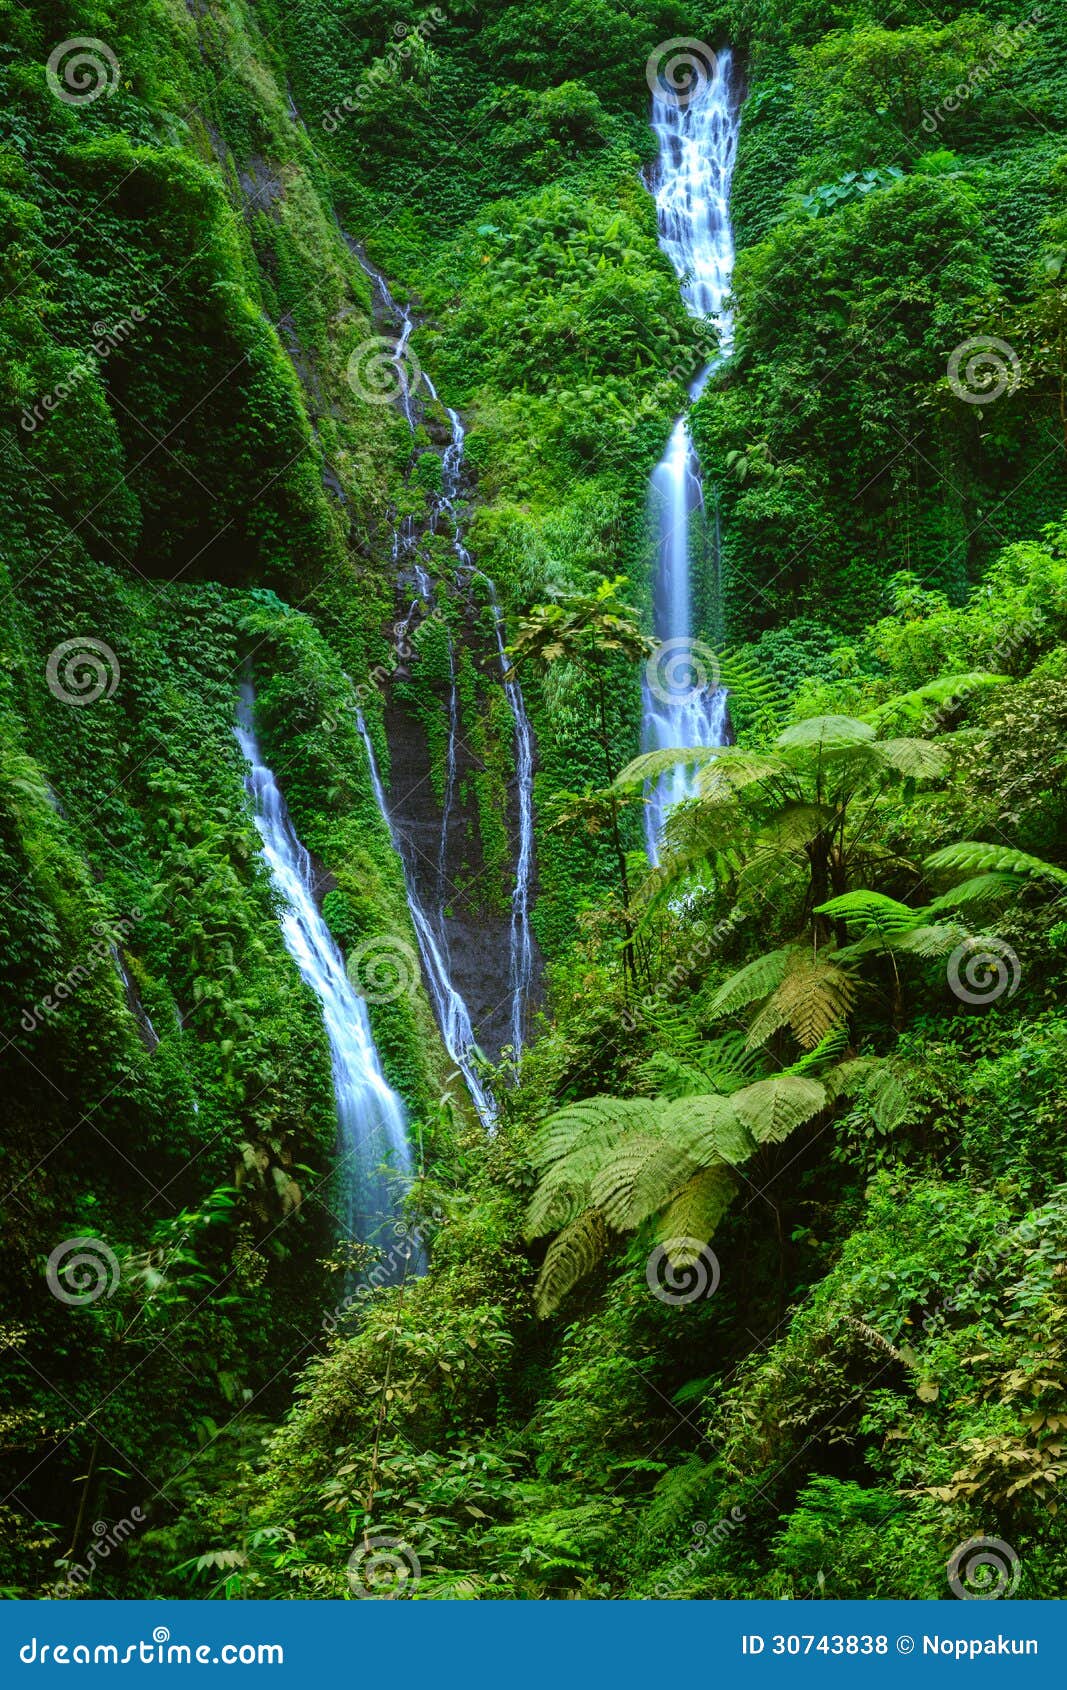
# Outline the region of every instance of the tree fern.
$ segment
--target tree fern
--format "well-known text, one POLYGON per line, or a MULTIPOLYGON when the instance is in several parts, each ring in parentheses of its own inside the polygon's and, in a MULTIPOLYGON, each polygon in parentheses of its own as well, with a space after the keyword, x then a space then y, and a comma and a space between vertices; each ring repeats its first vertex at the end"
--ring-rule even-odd
POLYGON ((893 935, 889 944, 893 950, 928 958, 949 954, 970 937, 968 931, 956 924, 922 924, 905 933, 893 935))
POLYGON ((903 776, 922 780, 935 779, 944 773, 949 763, 949 748, 940 742, 917 738, 892 738, 878 741, 877 747, 879 756, 885 764, 903 776))
POLYGON ((778 736, 775 743, 777 749, 789 753, 800 751, 808 752, 832 747, 858 744, 875 738, 875 728, 868 723, 855 718, 835 715, 808 718, 792 725, 778 736))
POLYGON ((1018 875, 1001 872, 989 872, 970 877, 931 901, 926 907, 927 914, 960 908, 972 904, 980 906, 1001 901, 1006 897, 1018 892, 1020 884, 1018 875))
POLYGON ((690 767, 706 763, 720 755, 721 748, 693 747, 689 748, 661 749, 641 754, 627 765, 615 779, 612 790, 620 794, 637 791, 647 783, 656 781, 663 775, 680 766, 690 767))
POLYGON ((942 708, 961 704, 967 695, 1007 681, 1009 677, 982 671, 972 671, 943 677, 906 694, 896 696, 867 714, 865 719, 880 728, 886 722, 901 722, 907 725, 918 725, 942 708))

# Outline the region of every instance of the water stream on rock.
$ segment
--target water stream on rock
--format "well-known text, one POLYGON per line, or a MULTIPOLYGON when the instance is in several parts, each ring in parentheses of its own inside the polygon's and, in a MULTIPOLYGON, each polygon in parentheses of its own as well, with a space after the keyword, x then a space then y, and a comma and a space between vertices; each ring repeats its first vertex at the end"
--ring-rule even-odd
MULTIPOLYGON (((449 843, 455 818, 459 768, 460 712, 455 650, 450 632, 445 628, 449 670, 448 721, 441 816, 432 898, 420 884, 419 851, 391 811, 364 722, 360 721, 377 802, 403 866, 407 900, 419 946, 424 975, 446 1049, 462 1075, 482 1123, 491 1131, 497 1119, 497 1105, 480 1069, 481 1052, 469 1006, 456 982, 446 917, 451 892, 448 874, 449 843)), ((536 951, 528 919, 534 875, 533 785, 534 741, 519 685, 509 675, 502 615, 493 581, 476 569, 463 541, 461 508, 464 467, 464 428, 457 412, 446 406, 451 438, 441 455, 441 492, 431 502, 430 531, 435 533, 443 517, 450 523, 458 580, 481 574, 489 593, 504 690, 514 722, 518 831, 514 885, 509 908, 508 1039, 517 1058, 524 1044, 528 1005, 536 969, 536 951)), ((435 612, 437 588, 420 558, 415 521, 409 516, 395 522, 391 554, 400 579, 410 579, 415 595, 397 631, 404 646, 420 615, 435 612)), ((383 279, 351 240, 349 244, 373 283, 386 316, 400 328, 389 359, 396 367, 399 402, 412 433, 418 420, 407 349, 415 324, 409 309, 397 302, 383 279)), ((441 403, 430 377, 421 371, 419 378, 434 402, 441 403)))
MULTIPOLYGON (((652 125, 660 147, 653 181, 661 246, 674 265, 689 314, 712 320, 719 335, 719 355, 698 375, 688 391, 691 401, 698 397, 714 367, 732 348, 732 321, 725 304, 735 259, 728 201, 740 123, 740 104, 730 49, 724 47, 717 56, 712 75, 687 100, 653 95, 652 125)), ((654 632, 665 648, 643 685, 642 745, 644 750, 723 746, 729 723, 726 690, 715 685, 713 653, 694 638, 691 577, 695 533, 703 533, 705 514, 700 470, 686 412, 678 418, 649 485, 650 520, 657 548, 654 594, 654 632)), ((646 796, 646 846, 651 863, 657 864, 664 820, 672 804, 697 793, 694 773, 680 768, 663 775, 646 796)), ((711 545, 717 553, 717 522, 711 523, 711 545)))
POLYGON ((382 1244, 399 1211, 399 1198, 412 1177, 412 1158, 403 1103, 386 1082, 372 1032, 366 1006, 350 982, 343 959, 317 907, 311 859, 295 833, 275 776, 263 759, 252 724, 252 689, 245 684, 241 690, 236 736, 247 763, 246 788, 254 803, 254 821, 279 902, 282 938, 300 973, 321 1004, 330 1049, 338 1125, 344 1228, 351 1239, 382 1244))

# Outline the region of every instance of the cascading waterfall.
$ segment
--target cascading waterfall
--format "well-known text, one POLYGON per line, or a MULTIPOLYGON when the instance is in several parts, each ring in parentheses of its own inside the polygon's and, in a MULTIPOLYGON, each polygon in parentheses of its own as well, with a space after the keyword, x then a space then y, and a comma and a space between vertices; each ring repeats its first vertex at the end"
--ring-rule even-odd
MULTIPOLYGON (((689 389, 690 401, 698 397, 715 365, 732 349, 732 320, 725 306, 735 259, 728 202, 740 121, 731 52, 726 47, 717 56, 712 75, 683 98, 653 94, 652 125, 660 145, 654 183, 660 242, 679 278, 689 314, 712 320, 719 334, 719 355, 697 377, 689 389)), ((652 475, 649 493, 650 520, 657 546, 654 598, 654 630, 665 649, 643 685, 642 745, 645 750, 722 746, 728 726, 726 689, 715 686, 711 651, 694 641, 690 565, 694 531, 705 522, 700 467, 692 442, 686 413, 676 420, 665 453, 652 475)), ((647 795, 646 842, 650 862, 657 864, 664 817, 673 804, 696 793, 693 772, 677 768, 661 778, 647 795)))
MULTIPOLYGON (((491 1131, 498 1115, 495 1100, 479 1073, 480 1055, 470 1011, 454 980, 445 915, 448 893, 447 854, 458 780, 459 702, 454 647, 446 628, 450 680, 444 790, 435 879, 435 911, 428 910, 420 894, 414 852, 393 822, 365 724, 359 723, 367 753, 376 800, 403 867, 407 900, 420 950, 423 970, 446 1048, 464 1078, 481 1121, 491 1131)), ((536 966, 536 954, 528 918, 534 870, 533 798, 534 740, 518 683, 509 679, 502 616, 493 583, 485 576, 489 590, 505 692, 514 722, 518 799, 518 848, 510 915, 508 991, 510 1041, 517 1057, 523 1046, 527 1004, 536 966)), ((389 359, 395 366, 400 407, 413 434, 418 420, 407 350, 415 325, 410 309, 397 303, 382 275, 371 265, 355 241, 341 230, 342 237, 374 285, 384 318, 400 327, 389 359)), ((459 504, 464 465, 464 430, 457 412, 447 407, 451 438, 442 455, 442 491, 433 504, 430 527, 433 532, 443 514, 451 521, 454 553, 461 571, 473 573, 474 565, 463 543, 459 504)), ((392 558, 399 571, 410 572, 417 595, 398 630, 402 644, 413 629, 420 604, 432 610, 436 589, 418 554, 418 537, 413 517, 405 516, 393 527, 392 558)), ((423 371, 418 376, 435 403, 441 403, 430 377, 423 371)))
POLYGON ((252 689, 246 685, 241 688, 236 736, 248 766, 245 786, 254 803, 254 820, 280 904, 283 940, 300 973, 320 1001, 331 1053, 344 1197, 343 1225, 351 1239, 373 1243, 398 1213, 390 1178, 402 1188, 412 1179, 412 1159, 403 1104, 386 1082, 373 1037, 366 1006, 351 984, 342 958, 316 905, 311 860, 296 835, 275 776, 263 760, 252 723, 252 689))

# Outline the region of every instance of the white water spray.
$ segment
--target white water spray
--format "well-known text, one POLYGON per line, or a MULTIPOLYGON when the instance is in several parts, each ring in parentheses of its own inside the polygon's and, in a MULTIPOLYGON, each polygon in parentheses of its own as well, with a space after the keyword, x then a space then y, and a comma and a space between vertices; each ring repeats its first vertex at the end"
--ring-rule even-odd
POLYGON ((371 1242, 394 1220, 396 1209, 389 1190, 389 1172, 407 1182, 413 1171, 404 1107, 385 1079, 372 1034, 366 1005, 350 983, 342 958, 316 905, 311 860, 295 833, 274 774, 264 762, 252 725, 252 690, 243 685, 235 734, 248 766, 245 786, 254 802, 254 821, 279 902, 283 940, 301 975, 320 1001, 331 1054, 345 1209, 343 1219, 349 1238, 371 1242))
MULTIPOLYGON (((698 397, 712 369, 732 348, 732 320, 725 304, 735 258, 728 203, 740 121, 730 50, 725 47, 718 55, 710 80, 688 103, 653 97, 652 126, 660 145, 654 183, 660 242, 681 281, 683 299, 691 315, 710 318, 719 333, 719 356, 698 375, 689 390, 690 400, 698 397)), ((652 476, 649 493, 650 519, 658 542, 653 611, 655 635, 668 648, 653 677, 646 674, 643 690, 642 746, 645 750, 722 746, 725 742, 728 722, 725 689, 717 686, 713 652, 693 637, 690 570, 691 534, 705 516, 700 471, 685 413, 674 424, 665 453, 652 476)), ((650 862, 658 863, 661 831, 670 806, 697 792, 694 773, 677 768, 661 778, 647 796, 646 841, 650 862)))

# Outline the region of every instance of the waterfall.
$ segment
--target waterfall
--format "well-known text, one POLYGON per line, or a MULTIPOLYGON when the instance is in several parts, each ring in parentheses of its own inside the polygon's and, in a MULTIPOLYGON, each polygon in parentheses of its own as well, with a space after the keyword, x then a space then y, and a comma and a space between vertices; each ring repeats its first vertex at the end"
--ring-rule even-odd
MULTIPOLYGON (((375 797, 403 866, 407 900, 418 941, 423 971, 446 1049, 465 1081, 480 1119, 492 1131, 498 1114, 495 1099, 477 1071, 480 1054, 469 1008, 455 982, 445 914, 448 897, 447 858, 458 784, 459 698, 454 647, 446 627, 449 674, 448 722, 441 824, 436 854, 433 911, 419 891, 416 844, 405 840, 390 811, 365 723, 359 723, 368 757, 375 797)), ((536 969, 536 952, 529 923, 534 868, 533 793, 534 743, 519 684, 509 678, 502 615, 493 583, 484 575, 489 591, 504 689, 514 723, 518 821, 515 881, 510 903, 508 984, 509 1034, 516 1056, 522 1051, 525 1032, 526 1008, 536 969)), ((441 402, 430 376, 421 370, 415 383, 410 378, 406 349, 415 324, 410 308, 398 304, 382 275, 372 266, 355 241, 341 231, 342 237, 373 284, 383 319, 400 327, 390 358, 397 371, 400 406, 412 434, 420 417, 414 390, 420 383, 435 403, 441 402)), ((464 468, 464 429, 457 411, 444 406, 450 425, 450 442, 441 454, 442 492, 432 501, 429 529, 434 534, 442 517, 449 519, 458 570, 470 574, 475 568, 464 545, 459 505, 464 468)), ((391 555, 400 579, 413 580, 416 594, 398 631, 401 653, 415 627, 420 605, 432 611, 436 597, 435 585, 419 555, 419 537, 413 516, 408 515, 394 525, 391 555)))
MULTIPOLYGON (((653 95, 652 124, 659 147, 654 183, 660 244, 679 277, 684 302, 691 315, 712 320, 719 336, 719 356, 696 377, 689 390, 690 401, 698 397, 715 365, 732 349, 732 320, 725 305, 735 258, 728 203, 740 120, 730 49, 724 47, 718 55, 709 81, 687 102, 653 95)), ((704 504, 700 470, 685 413, 676 420, 663 456, 652 475, 649 492, 650 525, 656 538, 653 630, 664 648, 643 686, 642 746, 646 750, 721 746, 725 743, 728 723, 726 690, 715 685, 714 653, 693 636, 690 570, 693 532, 704 529, 704 504)), ((651 863, 658 863, 661 828, 671 805, 697 792, 694 773, 677 769, 661 777, 646 797, 646 844, 651 863)))
POLYGON ((415 880, 403 843, 392 823, 372 744, 362 714, 357 714, 357 723, 366 750, 374 794, 380 811, 389 829, 391 840, 403 866, 407 901, 419 946, 424 973, 445 1047, 465 1082, 482 1124, 490 1131, 495 1127, 497 1112, 495 1100, 477 1071, 478 1048, 467 1006, 451 981, 444 942, 435 930, 435 925, 418 898, 415 880))
POLYGON ((413 1173, 404 1106, 386 1082, 373 1038, 366 1005, 350 983, 342 958, 316 905, 311 860, 295 833, 275 775, 264 762, 252 725, 252 689, 243 685, 235 733, 248 767, 245 784, 254 805, 254 820, 279 903, 283 940, 305 983, 314 991, 321 1005, 330 1048, 344 1191, 343 1223, 350 1238, 371 1243, 395 1217, 397 1205, 389 1187, 389 1172, 407 1182, 413 1173))

